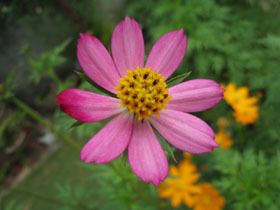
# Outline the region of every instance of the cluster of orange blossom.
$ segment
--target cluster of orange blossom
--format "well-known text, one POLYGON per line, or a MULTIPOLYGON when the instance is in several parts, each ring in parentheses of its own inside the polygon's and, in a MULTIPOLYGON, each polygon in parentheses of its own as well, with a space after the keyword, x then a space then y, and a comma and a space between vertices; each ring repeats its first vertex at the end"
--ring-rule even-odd
POLYGON ((227 149, 231 147, 233 143, 233 141, 229 132, 228 133, 228 128, 230 125, 229 121, 224 117, 220 117, 218 120, 217 124, 218 126, 218 131, 215 136, 215 139, 216 141, 219 145, 221 149, 227 149))
POLYGON ((195 165, 191 160, 190 155, 186 155, 184 160, 181 161, 178 166, 172 165, 170 169, 170 176, 160 185, 159 190, 159 197, 164 198, 170 199, 171 205, 174 207, 178 207, 183 203, 188 207, 194 210, 220 210, 224 208, 225 202, 224 198, 220 194, 210 183, 199 183, 198 181, 200 176, 195 165))
POLYGON ((225 101, 233 108, 234 112, 233 114, 237 122, 238 122, 243 125, 246 125, 251 124, 257 121, 259 117, 259 108, 258 104, 259 98, 258 96, 250 96, 248 87, 243 86, 243 87, 238 88, 234 83, 229 83, 228 85, 223 88, 225 88, 224 97, 225 101))

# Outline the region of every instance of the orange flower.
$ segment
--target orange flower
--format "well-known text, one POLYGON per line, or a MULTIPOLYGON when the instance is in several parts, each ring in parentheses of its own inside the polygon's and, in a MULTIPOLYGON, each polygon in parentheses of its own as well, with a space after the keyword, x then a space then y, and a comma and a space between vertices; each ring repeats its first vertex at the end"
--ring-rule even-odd
POLYGON ((225 88, 224 97, 225 101, 233 108, 234 112, 233 114, 237 122, 238 122, 243 125, 251 124, 255 122, 256 122, 259 117, 259 110, 258 103, 259 97, 255 96, 251 97, 249 94, 249 90, 248 87, 243 87, 237 88, 235 84, 233 83, 229 83, 228 85, 223 88, 225 88))
POLYGON ((254 105, 252 106, 246 106, 238 105, 238 106, 234 112, 233 114, 237 122, 238 122, 243 125, 251 124, 252 123, 256 122, 259 117, 259 107, 254 105))
POLYGON ((167 198, 171 200, 171 204, 173 207, 177 207, 181 204, 183 203, 189 207, 193 206, 195 197, 196 194, 200 193, 200 187, 195 183, 198 181, 199 175, 197 171, 196 166, 189 160, 191 159, 184 159, 177 167, 175 166, 171 166, 170 171, 170 177, 166 179, 166 181, 160 185, 159 190, 159 196, 162 198, 167 198))
POLYGON ((242 100, 248 97, 249 95, 249 89, 246 87, 237 88, 235 84, 233 83, 229 83, 228 85, 223 88, 225 88, 224 97, 225 101, 230 105, 234 107, 235 104, 241 100, 242 100))
POLYGON ((207 183, 204 183, 200 185, 201 190, 199 194, 197 194, 193 207, 193 210, 219 210, 223 209, 224 205, 225 205, 225 201, 223 197, 220 194, 211 184, 207 183))
POLYGON ((222 149, 227 149, 231 147, 233 143, 233 141, 231 137, 225 129, 221 129, 217 134, 216 132, 215 139, 216 141, 222 149))
POLYGON ((227 149, 231 147, 233 143, 233 141, 228 131, 227 130, 230 125, 230 123, 227 118, 223 117, 220 117, 217 122, 217 127, 218 125, 219 130, 216 134, 215 136, 215 140, 219 145, 221 149, 227 149))

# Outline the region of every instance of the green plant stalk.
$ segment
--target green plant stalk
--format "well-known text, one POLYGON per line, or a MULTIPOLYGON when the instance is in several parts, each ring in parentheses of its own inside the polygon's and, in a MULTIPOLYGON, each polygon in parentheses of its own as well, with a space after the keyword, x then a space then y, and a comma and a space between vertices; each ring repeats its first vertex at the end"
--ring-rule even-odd
MULTIPOLYGON (((142 185, 140 182, 137 182, 136 185, 130 184, 132 185, 130 185, 133 190, 133 191, 138 193, 138 199, 145 200, 147 204, 149 204, 151 206, 156 208, 157 210, 159 207, 159 203, 154 202, 154 200, 152 199, 142 191, 143 190, 142 185), (140 188, 141 190, 139 190, 140 188)), ((110 168, 111 168, 114 173, 121 178, 123 183, 126 183, 128 180, 122 172, 122 170, 119 170, 117 166, 113 163, 105 164, 110 168)))
POLYGON ((56 129, 54 125, 49 121, 43 117, 35 110, 34 110, 29 106, 14 96, 11 97, 13 98, 11 98, 15 105, 20 109, 34 120, 46 127, 56 135, 57 139, 61 140, 68 145, 75 149, 80 150, 81 146, 77 143, 69 136, 63 133, 56 129))
POLYGON ((62 83, 58 76, 57 76, 53 70, 49 70, 48 73, 49 77, 54 81, 57 87, 62 83))

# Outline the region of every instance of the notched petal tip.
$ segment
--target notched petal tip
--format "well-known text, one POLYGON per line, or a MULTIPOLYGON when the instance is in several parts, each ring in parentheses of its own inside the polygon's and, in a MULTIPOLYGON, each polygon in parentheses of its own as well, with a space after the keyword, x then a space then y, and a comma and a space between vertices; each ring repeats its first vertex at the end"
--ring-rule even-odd
POLYGON ((86 149, 83 148, 80 153, 80 160, 86 163, 90 163, 90 162, 87 158, 87 154, 84 150, 86 149))
POLYGON ((60 105, 61 104, 61 100, 63 100, 63 93, 64 91, 60 92, 56 95, 56 102, 55 100, 56 105, 60 105))
POLYGON ((85 36, 89 34, 86 33, 80 33, 79 36, 79 38, 83 38, 85 36))
POLYGON ((183 28, 181 28, 176 31, 178 36, 183 36, 183 39, 184 37, 187 41, 187 37, 185 32, 183 28))
POLYGON ((218 147, 220 145, 213 139, 212 145, 212 149, 214 149, 218 147))
POLYGON ((220 97, 216 104, 218 104, 224 97, 224 92, 225 92, 224 88, 222 88, 217 82, 217 87, 216 92, 220 97))
POLYGON ((168 171, 169 169, 168 164, 167 162, 167 166, 166 170, 163 170, 161 176, 154 177, 150 178, 144 178, 136 174, 137 177, 141 180, 148 184, 152 184, 157 187, 162 182, 168 177, 168 171))
POLYGON ((93 35, 92 35, 89 33, 80 33, 78 41, 78 50, 80 47, 84 47, 84 45, 91 45, 92 43, 99 44, 99 42, 101 43, 98 38, 93 35))
POLYGON ((137 21, 135 19, 128 16, 125 16, 124 21, 125 22, 130 22, 137 23, 139 25, 137 21))
POLYGON ((167 175, 165 175, 162 177, 156 177, 152 179, 144 179, 143 177, 139 176, 136 174, 137 177, 141 180, 148 184, 152 184, 157 187, 158 187, 160 183, 164 181, 167 177, 168 175, 168 170, 166 174, 167 175))
POLYGON ((63 104, 66 103, 67 103, 69 97, 71 97, 71 91, 69 91, 73 89, 67 89, 65 90, 64 90, 60 92, 56 95, 56 105, 58 105, 62 111, 64 111, 64 107, 63 104))
POLYGON ((56 96, 56 101, 55 102, 57 106, 58 106, 60 110, 66 113, 67 110, 64 109, 66 108, 62 105, 63 101, 62 103, 63 99, 63 97, 64 97, 62 92, 60 93, 56 96))
POLYGON ((137 20, 128 16, 124 16, 126 17, 122 20, 120 22, 116 27, 115 29, 119 27, 122 29, 125 29, 123 28, 128 26, 133 28, 137 30, 140 28, 141 30, 141 25, 136 21, 137 20))
POLYGON ((87 39, 96 38, 94 36, 88 33, 80 33, 79 36, 78 43, 87 39))
POLYGON ((124 21, 130 21, 134 19, 128 16, 125 16, 124 21))
POLYGON ((167 176, 165 178, 161 179, 155 179, 151 181, 146 182, 145 180, 145 182, 148 184, 152 184, 156 187, 158 187, 160 183, 164 181, 165 180, 167 176))
POLYGON ((90 153, 89 155, 87 150, 86 152, 84 148, 80 153, 80 160, 85 163, 90 164, 105 164, 112 161, 117 158, 117 157, 113 159, 107 160, 99 160, 98 158, 96 159, 90 159, 89 157, 90 153))
POLYGON ((223 87, 219 86, 221 90, 221 96, 223 100, 224 97, 225 89, 223 87))
POLYGON ((183 32, 184 34, 184 29, 183 28, 179 28, 178 30, 179 32, 183 32))

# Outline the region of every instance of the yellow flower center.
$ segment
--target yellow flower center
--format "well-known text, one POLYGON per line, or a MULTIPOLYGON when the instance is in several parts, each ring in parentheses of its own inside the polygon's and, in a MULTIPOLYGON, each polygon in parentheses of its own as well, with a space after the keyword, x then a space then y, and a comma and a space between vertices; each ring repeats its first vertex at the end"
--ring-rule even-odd
POLYGON ((137 67, 134 71, 128 70, 126 75, 120 79, 120 85, 115 88, 116 89, 118 98, 120 98, 122 106, 126 107, 130 112, 135 114, 137 119, 141 121, 147 118, 153 114, 159 115, 160 110, 165 109, 165 104, 169 101, 171 97, 168 92, 167 86, 162 75, 159 73, 154 71, 150 68, 143 68, 137 67))

